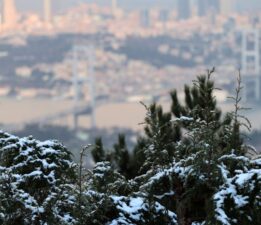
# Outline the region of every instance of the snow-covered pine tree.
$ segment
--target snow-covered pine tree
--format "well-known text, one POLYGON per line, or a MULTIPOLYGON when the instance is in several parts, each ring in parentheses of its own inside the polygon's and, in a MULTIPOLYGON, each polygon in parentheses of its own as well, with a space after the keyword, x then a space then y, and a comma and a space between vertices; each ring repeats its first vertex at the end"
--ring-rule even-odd
MULTIPOLYGON (((227 113, 222 117, 222 112, 217 106, 217 102, 214 95, 214 91, 217 89, 214 85, 214 82, 211 77, 215 71, 215 67, 211 70, 208 70, 206 75, 202 75, 197 77, 192 86, 185 85, 184 89, 185 97, 185 103, 183 106, 180 102, 177 95, 177 91, 173 90, 171 93, 172 104, 171 109, 173 116, 178 118, 185 117, 189 117, 195 120, 199 119, 207 122, 205 123, 215 123, 215 127, 212 127, 220 137, 219 140, 216 140, 223 148, 225 144, 223 141, 224 131, 228 125, 228 128, 230 126, 234 117, 233 113, 227 113), (207 115, 206 112, 210 112, 207 115)), ((238 124, 234 122, 234 138, 232 142, 233 144, 233 148, 240 148, 242 144, 242 140, 238 131, 238 124)), ((180 124, 183 128, 188 129, 189 127, 186 121, 180 124)))
POLYGON ((0 202, 0 224, 73 224, 75 220, 71 215, 70 210, 73 206, 75 199, 70 194, 70 190, 73 190, 73 184, 75 180, 75 175, 74 164, 71 159, 71 155, 65 147, 56 141, 49 141, 41 142, 36 140, 31 137, 25 138, 19 138, 0 131, 0 184, 0 193, 1 197, 0 202))
MULTIPOLYGON (((221 110, 217 108, 214 92, 215 88, 214 83, 211 79, 213 71, 208 71, 207 75, 198 77, 191 87, 185 86, 186 103, 184 107, 179 103, 176 92, 172 92, 172 113, 176 118, 172 119, 170 113, 163 113, 162 108, 154 104, 147 108, 147 114, 145 120, 145 135, 139 139, 132 157, 132 162, 136 162, 135 177, 131 182, 132 192, 127 196, 121 196, 120 199, 128 199, 140 197, 147 206, 147 215, 153 215, 154 207, 159 205, 167 212, 164 224, 176 223, 181 225, 202 224, 222 224, 222 218, 227 224, 246 223, 250 221, 258 221, 258 200, 257 196, 260 192, 260 166, 259 161, 252 161, 244 157, 244 153, 240 136, 240 124, 238 115, 240 98, 238 95, 241 87, 237 87, 235 101, 235 111, 222 117, 221 110), (248 177, 243 186, 234 185, 233 193, 229 192, 232 184, 226 184, 232 180, 237 181, 237 174, 232 171, 241 172, 240 181, 244 176, 248 177), (169 220, 168 214, 177 215, 177 221, 169 220), (253 207, 254 213, 247 214, 244 208, 253 207), (237 200, 242 202, 241 196, 249 201, 238 205, 237 200), (251 187, 249 192, 244 189, 244 185, 251 187), (243 167, 239 166, 242 162, 246 162, 243 167), (181 126, 183 130, 183 136, 181 136, 181 126), (238 216, 241 213, 248 216, 238 216), (237 189, 239 194, 234 194, 237 189), (227 218, 223 219, 225 214, 227 218)), ((154 216, 148 216, 147 223, 154 216)), ((122 205, 129 205, 129 203, 118 203, 122 205)), ((123 220, 127 224, 131 222, 128 220, 123 220)))
MULTIPOLYGON (((146 116, 144 124, 144 131, 145 135, 140 136, 132 152, 134 153, 129 155, 129 161, 126 171, 121 170, 121 172, 127 176, 127 178, 132 178, 145 172, 149 167, 144 167, 147 157, 144 151, 148 151, 149 147, 152 148, 153 144, 152 140, 155 140, 155 134, 158 141, 161 139, 160 143, 165 145, 165 149, 158 151, 153 151, 156 153, 163 152, 167 153, 171 157, 167 157, 170 161, 175 151, 173 147, 173 142, 179 141, 182 137, 181 127, 187 129, 188 129, 188 122, 184 121, 175 126, 168 122, 171 115, 175 117, 190 117, 196 119, 200 119, 209 120, 206 122, 215 122, 215 127, 212 127, 220 137, 217 141, 220 146, 224 147, 225 143, 223 142, 224 130, 226 126, 231 124, 233 115, 227 114, 222 117, 221 109, 218 109, 216 100, 213 95, 215 89, 214 82, 210 79, 215 70, 213 69, 209 71, 208 70, 206 75, 198 76, 197 79, 192 86, 185 85, 184 91, 185 95, 185 105, 183 106, 178 99, 177 92, 175 89, 170 93, 172 102, 171 111, 168 113, 164 113, 160 105, 153 104, 147 108, 147 112, 151 113, 151 116, 146 116), (207 115, 201 110, 207 108, 212 112, 211 115, 207 115), (160 129, 156 135, 155 130, 159 125, 160 129)), ((241 146, 242 142, 236 129, 238 125, 234 124, 234 140, 229 143, 234 143, 233 148, 238 148, 241 146)), ((93 157, 97 163, 98 161, 96 155, 99 155, 102 148, 100 146, 100 142, 97 142, 97 147, 93 152, 93 157)), ((107 154, 106 160, 110 161, 110 155, 107 154)), ((156 160, 161 160, 157 155, 156 160)), ((119 159, 118 162, 125 161, 119 159)), ((231 146, 227 146, 229 150, 231 146)), ((114 152, 115 150, 106 152, 114 152)), ((114 160, 114 164, 118 164, 114 160)), ((155 163, 158 163, 151 160, 155 163)))
POLYGON ((86 209, 83 216, 81 214, 81 224, 96 225, 100 225, 105 224, 114 219, 118 215, 118 211, 112 199, 112 196, 120 196, 127 195, 130 191, 129 185, 126 179, 114 169, 112 168, 111 163, 107 161, 103 161, 96 164, 92 171, 88 173, 84 185, 84 190, 82 196, 84 205, 82 207, 86 209))
POLYGON ((174 127, 171 121, 171 113, 164 113, 162 107, 155 104, 153 104, 149 107, 145 106, 147 111, 144 124, 146 125, 144 129, 146 136, 146 144, 144 148, 139 150, 144 152, 146 158, 142 166, 142 170, 145 172, 152 168, 156 168, 160 166, 168 165, 172 161, 175 154, 175 142, 180 141, 180 131, 178 126, 174 127))
POLYGON ((128 181, 116 171, 112 167, 109 162, 98 162, 95 166, 85 184, 86 191, 84 193, 85 202, 89 205, 89 213, 85 213, 85 221, 81 224, 96 225, 109 225, 120 224, 127 225, 131 224, 140 225, 156 225, 162 223, 170 225, 176 225, 176 215, 168 210, 158 202, 148 202, 148 200, 145 193, 134 191, 139 189, 136 182, 132 180, 128 181))
POLYGON ((180 139, 181 135, 180 130, 178 126, 173 126, 171 122, 171 113, 164 113, 162 107, 156 104, 153 104, 148 107, 142 103, 147 111, 147 115, 143 124, 144 126, 145 135, 139 137, 136 146, 135 145, 132 155, 127 149, 124 135, 120 134, 118 138, 118 142, 114 145, 113 150, 104 151, 103 145, 101 139, 97 139, 92 152, 93 159, 97 162, 104 160, 109 160, 114 168, 128 179, 129 178, 133 178, 138 175, 144 173, 152 167, 157 165, 166 164, 172 161, 174 154, 174 143, 180 139))
POLYGON ((91 152, 95 163, 97 163, 103 161, 109 161, 113 167, 113 168, 119 172, 127 178, 128 178, 132 177, 132 173, 133 169, 131 167, 131 157, 126 144, 125 135, 119 133, 118 138, 118 142, 114 144, 112 150, 105 150, 103 147, 102 139, 101 138, 97 138, 91 152))
POLYGON ((213 94, 214 86, 211 80, 211 70, 205 78, 198 78, 192 88, 186 88, 187 93, 191 91, 191 96, 186 100, 191 107, 176 104, 181 113, 175 118, 171 118, 171 113, 163 113, 162 108, 155 104, 147 108, 147 114, 145 120, 145 135, 139 139, 134 155, 130 160, 122 154, 127 151, 124 138, 120 137, 112 152, 108 154, 104 151, 101 140, 96 143, 100 148, 96 155, 97 163, 93 170, 89 171, 83 177, 81 172, 78 178, 82 181, 77 186, 75 165, 71 160, 70 154, 65 147, 55 141, 40 142, 31 138, 19 138, 0 131, 0 224, 9 225, 23 224, 44 225, 68 224, 91 225, 114 225, 118 224, 127 225, 131 224, 136 225, 236 225, 259 224, 260 220, 261 172, 261 163, 260 158, 250 159, 244 156, 244 147, 239 136, 240 128, 244 124, 240 119, 245 118, 239 115, 240 105, 240 78, 235 99, 235 111, 224 119, 220 118, 221 112, 217 108, 213 94), (127 175, 121 173, 134 168, 136 176, 132 179, 126 179, 127 175), (201 97, 200 104, 192 103, 197 97, 201 97), (130 167, 123 168, 123 162, 129 162, 130 167), (180 134, 180 126, 185 130, 181 138, 180 134), (119 158, 111 158, 113 154, 118 154, 119 158), (108 159, 112 162, 104 161, 108 159))
MULTIPOLYGON (((166 168, 159 168, 142 177, 146 181, 142 180, 141 189, 142 193, 147 193, 150 198, 157 200, 169 210, 177 214, 177 220, 179 225, 203 224, 206 225, 218 224, 222 225, 249 224, 258 224, 260 220, 260 198, 261 194, 260 190, 261 174, 260 159, 251 160, 245 157, 238 141, 236 145, 233 142, 235 135, 235 124, 238 130, 242 124, 239 120, 238 110, 240 97, 236 95, 235 100, 235 112, 233 112, 229 123, 223 125, 222 136, 216 131, 219 126, 219 120, 215 119, 216 111, 211 107, 197 107, 193 109, 189 117, 181 115, 172 122, 186 127, 187 131, 182 141, 176 143, 175 150, 176 155, 171 165, 166 168), (220 139, 223 139, 221 144, 220 139)), ((205 89, 209 93, 213 91, 214 85, 211 90, 205 89)), ((238 91, 240 89, 240 81, 238 91)))
POLYGON ((213 80, 210 79, 213 74, 215 70, 214 67, 212 70, 208 70, 206 75, 202 75, 197 77, 192 86, 184 85, 185 101, 185 105, 182 105, 179 100, 175 89, 171 93, 172 104, 171 109, 172 114, 178 118, 183 116, 203 119, 206 119, 206 116, 202 110, 202 109, 209 108, 212 113, 210 120, 215 120, 221 123, 221 114, 222 116, 221 110, 217 108, 217 104, 216 99, 212 96, 215 89, 213 80))

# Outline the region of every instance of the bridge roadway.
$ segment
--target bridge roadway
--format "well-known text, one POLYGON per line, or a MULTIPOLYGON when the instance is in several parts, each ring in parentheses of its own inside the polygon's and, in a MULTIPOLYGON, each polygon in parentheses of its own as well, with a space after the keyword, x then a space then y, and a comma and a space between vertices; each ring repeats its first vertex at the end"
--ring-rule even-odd
MULTIPOLYGON (((53 103, 49 104, 43 103, 45 104, 39 103, 35 104, 35 102, 31 103, 30 101, 24 103, 22 102, 18 102, 14 101, 14 103, 7 105, 8 110, 12 109, 11 114, 6 111, 2 117, 2 121, 5 121, 7 123, 0 123, 0 129, 10 132, 17 130, 21 130, 25 127, 30 124, 39 124, 41 125, 48 124, 51 122, 70 117, 70 116, 77 117, 86 115, 87 116, 91 116, 92 108, 82 102, 80 102, 78 107, 74 107, 66 102, 64 103, 64 107, 58 107, 56 108, 60 110, 54 110, 54 113, 50 108, 46 110, 44 108, 52 107, 56 107, 53 103), (15 116, 18 109, 19 109, 22 116, 14 120, 10 119, 15 116), (36 113, 37 116, 34 116, 34 111, 42 111, 43 109, 43 113, 36 113), (23 107, 30 110, 22 110, 22 113, 19 107, 23 107), (25 115, 25 119, 20 119, 25 115)), ((95 110, 102 106, 113 104, 130 103, 122 100, 114 100, 106 98, 101 99, 97 99, 95 103, 95 110)), ((145 104, 150 104, 150 101, 144 100, 145 104)), ((136 103, 138 104, 139 100, 137 98, 136 103)), ((6 102, 7 103, 11 102, 8 99, 6 102)), ((139 110, 135 110, 135 112, 139 110)))
MULTIPOLYGON (((31 120, 25 123, 28 124, 41 124, 39 125, 47 124, 52 121, 53 121, 64 118, 70 116, 77 116, 75 117, 86 115, 91 115, 92 113, 92 106, 88 105, 83 105, 81 106, 73 107, 69 109, 55 114, 40 118, 31 120)), ((102 105, 110 103, 114 103, 114 101, 109 100, 105 99, 103 100, 96 100, 95 105, 95 109, 102 105)))
MULTIPOLYGON (((21 130, 25 127, 30 124, 37 124, 42 125, 50 123, 50 122, 65 118, 70 116, 74 116, 78 117, 83 115, 90 116, 92 112, 92 107, 87 105, 87 106, 82 104, 76 107, 71 107, 67 109, 62 109, 64 110, 45 116, 41 116, 37 118, 31 119, 24 122, 6 123, 0 124, 0 130, 5 130, 3 131, 11 132, 17 130, 21 130)), ((97 100, 95 105, 95 109, 103 105, 110 103, 114 103, 117 101, 114 101, 106 99, 101 99, 103 100, 97 100)))

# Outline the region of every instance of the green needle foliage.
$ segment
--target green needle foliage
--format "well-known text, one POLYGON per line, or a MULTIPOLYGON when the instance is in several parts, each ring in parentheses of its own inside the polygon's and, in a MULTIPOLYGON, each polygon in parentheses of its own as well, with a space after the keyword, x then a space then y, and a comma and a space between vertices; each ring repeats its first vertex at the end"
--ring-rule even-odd
MULTIPOLYGON (((222 116, 222 111, 218 108, 214 93, 216 89, 212 79, 213 69, 204 76, 198 76, 191 86, 185 85, 185 100, 184 104, 179 101, 177 91, 171 91, 172 104, 170 112, 163 112, 162 107, 155 104, 146 107, 147 112, 144 122, 144 135, 139 138, 133 152, 130 156, 133 167, 128 167, 127 173, 121 172, 127 179, 134 177, 129 182, 134 193, 127 196, 142 196, 148 205, 148 219, 133 224, 151 224, 151 218, 155 205, 159 204, 164 207, 167 212, 174 212, 175 216, 170 220, 169 213, 166 213, 166 217, 161 218, 162 224, 170 224, 189 225, 194 224, 201 225, 226 224, 231 225, 252 223, 257 225, 260 220, 260 164, 260 160, 252 160, 245 157, 246 148, 240 135, 240 128, 244 126, 250 128, 249 121, 238 113, 243 109, 240 104, 241 79, 239 75, 235 96, 232 99, 235 105, 235 110, 222 116), (131 176, 125 175, 133 168, 131 176)), ((124 221, 130 221, 120 218, 124 221)))
POLYGON ((144 121, 144 133, 138 140, 132 153, 128 150, 124 135, 119 135, 117 143, 110 150, 104 147, 101 138, 97 139, 95 145, 85 147, 81 152, 80 165, 76 165, 72 160, 69 152, 63 145, 56 141, 39 142, 31 137, 25 138, 19 138, 0 131, 0 224, 9 225, 142 225, 239 225, 260 224, 261 218, 261 161, 258 155, 253 158, 244 156, 247 149, 240 136, 240 130, 242 126, 250 128, 248 120, 239 113, 244 109, 240 105, 241 78, 239 76, 234 102, 235 110, 223 116, 217 105, 214 95, 215 86, 211 78, 212 71, 208 71, 207 75, 198 77, 191 86, 185 86, 186 99, 184 105, 180 103, 176 91, 172 92, 172 108, 170 112, 163 112, 162 107, 156 104, 149 106, 143 104, 147 111, 144 121), (93 157, 96 163, 91 170, 87 170, 83 165, 85 153, 92 148, 93 157))

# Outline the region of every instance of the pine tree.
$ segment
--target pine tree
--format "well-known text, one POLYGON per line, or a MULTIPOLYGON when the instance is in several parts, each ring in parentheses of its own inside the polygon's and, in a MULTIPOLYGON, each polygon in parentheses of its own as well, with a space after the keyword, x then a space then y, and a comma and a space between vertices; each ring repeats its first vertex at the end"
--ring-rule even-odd
MULTIPOLYGON (((235 132, 235 125, 238 131, 241 124, 238 113, 240 97, 235 96, 235 110, 231 115, 229 123, 225 124, 220 123, 216 116, 216 110, 212 107, 208 107, 207 103, 204 107, 198 106, 188 114, 179 114, 181 115, 172 122, 186 128, 186 135, 181 141, 176 143, 175 150, 176 154, 173 163, 169 166, 162 169, 155 170, 143 177, 147 182, 143 180, 141 186, 153 199, 157 199, 168 209, 176 213, 178 224, 185 225, 194 223, 199 224, 239 224, 258 223, 260 218, 259 214, 260 208, 257 203, 260 195, 261 169, 259 160, 250 161, 241 150, 241 142, 233 143, 233 140, 239 140, 239 132, 235 132), (220 135, 220 126, 222 126, 222 138, 220 135), (251 207, 253 213, 247 213, 251 207), (164 200, 167 195, 169 202, 164 200)), ((211 90, 206 90, 207 93, 211 93, 215 88, 210 86, 211 90)), ((212 97, 208 94, 209 100, 213 101, 212 97)))
POLYGON ((75 177, 74 164, 71 159, 71 155, 65 147, 56 141, 39 142, 31 137, 18 139, 19 138, 0 131, 0 183, 6 183, 0 187, 0 192, 2 196, 0 200, 0 204, 3 208, 2 214, 4 214, 2 222, 5 224, 12 224, 12 221, 16 221, 17 224, 42 224, 46 223, 55 224, 66 223, 73 224, 73 219, 70 215, 70 211, 66 211, 71 206, 65 203, 71 202, 70 196, 66 194, 69 186, 74 182, 75 177))
POLYGON ((121 196, 129 194, 130 188, 127 180, 112 167, 110 162, 105 161, 103 162, 98 162, 93 169, 88 175, 84 184, 85 190, 83 193, 84 203, 83 208, 92 213, 84 213, 84 216, 82 216, 82 224, 96 225, 97 224, 106 224, 110 221, 117 216, 118 212, 117 208, 112 199, 112 196, 121 196), (87 209, 86 205, 89 206, 87 209))
POLYGON ((103 147, 102 138, 100 137, 95 139, 95 143, 94 147, 91 152, 93 159, 95 163, 99 162, 104 161, 106 160, 106 156, 105 151, 103 147))
POLYGON ((104 154, 100 151, 104 152, 100 139, 97 139, 95 147, 92 152, 93 157, 96 163, 97 161, 105 158, 106 160, 110 161, 113 167, 127 178, 133 178, 138 175, 144 173, 148 170, 154 165, 163 165, 167 164, 171 162, 174 156, 174 143, 181 139, 181 134, 180 130, 178 126, 173 126, 171 122, 171 113, 164 113, 162 107, 154 104, 148 107, 143 104, 147 111, 147 115, 143 124, 144 126, 145 135, 138 138, 137 144, 135 146, 132 154, 130 154, 127 148, 124 135, 120 134, 118 138, 118 142, 113 146, 113 150, 107 152, 105 156, 99 157, 104 154))
POLYGON ((137 142, 133 150, 133 154, 130 154, 131 158, 130 168, 130 176, 131 178, 135 178, 136 176, 141 175, 142 171, 142 167, 146 159, 145 151, 144 150, 148 145, 148 141, 145 137, 141 136, 140 135, 137 139, 137 142))
POLYGON ((173 159, 175 152, 175 142, 179 141, 180 137, 180 131, 178 126, 174 127, 171 122, 171 113, 164 113, 161 106, 157 106, 156 104, 153 104, 149 107, 145 106, 147 111, 147 114, 145 118, 145 128, 144 128, 146 136, 146 145, 144 149, 143 149, 146 160, 144 161, 142 169, 146 172, 148 170, 152 168, 156 168, 158 166, 168 165, 173 159))
MULTIPOLYGON (((217 102, 213 92, 217 89, 214 85, 214 83, 211 79, 215 69, 213 68, 212 70, 208 70, 206 75, 198 76, 194 82, 192 87, 185 85, 184 89, 185 97, 185 105, 181 105, 178 99, 177 91, 175 90, 171 92, 171 96, 172 102, 171 111, 173 115, 178 118, 187 117, 192 118, 196 121, 197 120, 205 121, 209 126, 211 123, 211 127, 215 132, 217 137, 220 137, 215 140, 220 149, 240 149, 242 145, 242 140, 240 136, 238 120, 233 113, 226 113, 223 117, 221 110, 217 106, 217 102), (223 136, 224 138, 225 129, 230 128, 233 122, 233 140, 229 142, 224 142, 223 136)), ((186 121, 180 124, 184 129, 189 129, 189 123, 186 121)), ((236 98, 240 101, 239 91, 243 88, 239 86, 236 90, 236 98)), ((234 97, 231 98, 236 101, 234 97)))
POLYGON ((112 162, 116 165, 114 165, 120 173, 126 177, 128 177, 128 172, 130 164, 130 158, 128 150, 126 145, 125 136, 121 134, 119 134, 118 139, 118 144, 117 142, 114 146, 114 150, 112 156, 112 162))
POLYGON ((184 89, 185 97, 185 104, 183 107, 179 102, 176 89, 171 92, 172 103, 171 110, 174 115, 179 118, 183 116, 190 117, 197 119, 206 120, 207 122, 215 120, 222 124, 221 120, 221 110, 217 108, 217 103, 213 93, 216 88, 214 87, 214 83, 211 79, 211 77, 215 71, 214 67, 211 71, 207 71, 207 75, 202 75, 197 77, 197 80, 193 83, 192 87, 185 85, 184 89), (206 109, 207 107, 212 113, 210 118, 210 115, 205 115, 202 109, 206 109))
MULTIPOLYGON (((220 138, 215 140, 222 149, 230 149, 231 145, 225 147, 225 142, 223 141, 224 129, 232 123, 233 115, 228 113, 222 119, 222 114, 220 109, 218 109, 216 100, 213 94, 215 89, 214 83, 211 79, 214 69, 207 72, 207 75, 198 76, 192 87, 185 85, 184 91, 185 93, 185 106, 181 105, 178 99, 177 92, 175 89, 171 93, 172 104, 171 108, 171 112, 164 113, 161 106, 153 104, 149 107, 145 106, 150 115, 147 114, 144 124, 144 135, 138 139, 137 143, 129 157, 128 162, 119 159, 114 163, 116 166, 119 161, 124 161, 126 166, 125 171, 121 170, 122 173, 128 178, 132 178, 147 171, 153 163, 157 165, 171 162, 175 154, 174 143, 182 139, 182 129, 189 129, 188 121, 184 121, 174 126, 169 122, 172 116, 179 118, 184 117, 203 120, 212 124, 211 129, 214 129, 220 138), (146 155, 150 150, 151 152, 146 155), (207 114, 206 112, 212 112, 207 114), (158 133, 154 132, 157 130, 158 133)), ((237 149, 243 144, 239 136, 238 125, 234 122, 234 135, 233 148, 237 149)), ((114 154, 115 150, 109 155, 107 155, 106 160, 110 160, 114 154)), ((97 154, 99 154, 99 149, 97 149, 97 154)), ((117 167, 120 168, 119 164, 117 167)))
POLYGON ((182 106, 176 102, 177 109, 175 119, 171 113, 164 113, 161 107, 155 104, 148 107, 145 119, 145 135, 139 138, 134 153, 129 155, 124 136, 120 135, 117 142, 111 151, 104 150, 101 139, 97 139, 94 153, 94 157, 97 162, 92 170, 83 170, 83 158, 86 148, 81 151, 81 164, 77 167, 71 160, 71 155, 65 147, 56 141, 48 141, 42 142, 35 140, 31 137, 25 138, 19 138, 6 133, 0 132, 0 224, 9 225, 23 224, 44 225, 68 224, 73 225, 113 225, 117 224, 150 225, 238 225, 259 224, 260 220, 261 180, 261 164, 260 157, 252 159, 245 157, 245 148, 239 135, 241 126, 248 126, 248 121, 238 112, 241 110, 239 93, 241 89, 239 77, 235 98, 235 110, 223 119, 221 112, 217 107, 213 93, 215 88, 211 80, 211 70, 208 75, 195 81, 192 88, 187 87, 186 93, 191 94, 187 99, 187 106, 182 106), (197 97, 202 99, 200 104, 193 103, 197 97), (76 172, 79 167, 79 176, 76 172))
POLYGON ((131 175, 132 171, 131 164, 131 160, 129 152, 127 148, 125 137, 125 135, 119 133, 118 138, 118 142, 114 144, 114 145, 112 150, 104 150, 102 140, 101 138, 97 138, 95 142, 94 148, 92 150, 92 156, 95 162, 95 163, 105 161, 109 161, 113 167, 115 169, 127 178, 133 177, 131 175))

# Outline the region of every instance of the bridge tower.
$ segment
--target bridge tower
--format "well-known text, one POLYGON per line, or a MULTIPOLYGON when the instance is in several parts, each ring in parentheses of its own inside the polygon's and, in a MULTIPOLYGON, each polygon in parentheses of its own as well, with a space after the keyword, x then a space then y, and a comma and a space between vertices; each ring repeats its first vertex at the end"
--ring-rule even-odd
POLYGON ((117 0, 111 0, 111 8, 113 16, 115 16, 118 9, 118 4, 117 0))
POLYGON ((95 60, 94 48, 92 46, 78 45, 73 46, 73 63, 72 67, 73 79, 72 78, 74 93, 74 108, 73 112, 74 122, 74 128, 77 129, 78 127, 78 117, 85 115, 90 115, 91 119, 91 125, 94 129, 96 126, 95 109, 96 105, 95 82, 94 66, 95 60), (80 102, 83 92, 83 85, 87 83, 90 101, 87 107, 82 108, 80 102), (87 65, 87 71, 80 76, 80 71, 79 67, 81 62, 87 65))
POLYGON ((243 85, 244 87, 243 92, 243 96, 242 96, 244 101, 260 101, 261 97, 260 88, 261 87, 260 82, 260 37, 259 30, 254 28, 247 30, 243 30, 242 35, 241 59, 241 68, 243 85))

